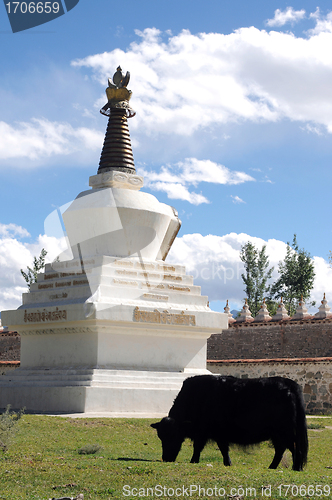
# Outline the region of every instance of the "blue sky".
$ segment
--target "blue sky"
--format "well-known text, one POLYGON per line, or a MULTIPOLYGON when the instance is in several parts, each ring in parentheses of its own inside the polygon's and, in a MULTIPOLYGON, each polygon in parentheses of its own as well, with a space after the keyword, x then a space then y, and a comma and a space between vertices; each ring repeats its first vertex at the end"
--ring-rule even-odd
POLYGON ((56 208, 74 199, 79 192, 88 188, 88 178, 96 173, 107 120, 98 111, 106 102, 105 89, 118 64, 132 73, 129 87, 133 92, 131 104, 138 114, 129 122, 136 168, 145 178, 145 189, 177 209, 183 224, 168 260, 185 264, 216 310, 222 310, 227 297, 233 307, 239 307, 244 296, 240 275, 239 248, 250 239, 259 246, 266 243, 272 264, 276 266, 285 253, 285 243, 297 234, 299 245, 309 251, 315 260, 317 276, 313 298, 319 301, 325 291, 332 302, 332 272, 327 263, 328 251, 332 249, 330 216, 332 169, 332 16, 328 2, 296 1, 172 1, 167 2, 128 0, 119 2, 81 0, 76 7, 58 19, 33 29, 12 34, 4 5, 0 10, 1 70, 0 91, 0 168, 1 188, 0 249, 0 310, 19 306, 24 284, 19 273, 45 245, 52 259, 58 250, 58 243, 44 233, 44 219, 56 208))

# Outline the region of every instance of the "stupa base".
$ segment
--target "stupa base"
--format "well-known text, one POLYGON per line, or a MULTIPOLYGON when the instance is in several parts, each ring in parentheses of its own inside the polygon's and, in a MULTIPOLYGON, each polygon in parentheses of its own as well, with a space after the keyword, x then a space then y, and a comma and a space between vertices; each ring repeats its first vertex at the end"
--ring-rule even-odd
POLYGON ((147 416, 157 414, 167 414, 185 379, 191 376, 210 373, 208 370, 186 370, 182 372, 168 372, 98 369, 18 369, 5 375, 0 378, 0 409, 10 404, 12 409, 26 408, 26 412, 41 413, 76 413, 93 414, 102 413, 109 414, 147 416))

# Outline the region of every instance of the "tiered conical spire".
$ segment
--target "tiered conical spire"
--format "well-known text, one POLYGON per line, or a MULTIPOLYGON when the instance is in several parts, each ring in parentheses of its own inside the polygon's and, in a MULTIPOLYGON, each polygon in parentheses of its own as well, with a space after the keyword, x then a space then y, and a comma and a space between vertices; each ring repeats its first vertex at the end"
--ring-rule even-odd
POLYGON ((298 308, 296 310, 295 316, 294 314, 291 319, 293 320, 297 320, 308 319, 312 317, 308 312, 308 309, 307 309, 303 300, 303 296, 301 294, 301 299, 299 302, 298 308))
POLYGON ((330 311, 331 308, 328 306, 326 298, 324 293, 323 299, 321 302, 321 304, 318 309, 319 309, 319 312, 315 314, 315 318, 318 319, 323 319, 332 317, 332 313, 330 311))
POLYGON ((290 318, 290 317, 287 313, 286 307, 285 306, 283 302, 283 298, 282 296, 276 313, 272 318, 272 321, 278 321, 289 320, 290 318))
POLYGON ((261 306, 261 307, 254 320, 256 322, 272 321, 270 320, 272 319, 267 308, 267 306, 264 297, 263 303, 261 306))
POLYGON ((104 115, 109 117, 109 119, 102 150, 99 165, 98 174, 110 171, 120 171, 132 174, 136 174, 127 119, 135 115, 135 112, 130 108, 129 103, 132 92, 126 88, 129 81, 130 75, 128 71, 126 75, 122 74, 120 65, 113 77, 113 81, 109 79, 109 87, 105 90, 109 101, 100 111, 104 115))
POLYGON ((123 171, 127 173, 136 173, 133 156, 129 131, 125 109, 112 109, 106 132, 100 159, 98 173, 102 173, 110 170, 123 171))
POLYGON ((224 311, 228 316, 228 324, 231 324, 235 322, 236 321, 233 317, 230 311, 230 308, 228 302, 228 298, 227 300, 225 308, 224 306, 224 311))
POLYGON ((251 314, 251 312, 248 305, 247 299, 245 299, 245 303, 242 310, 240 315, 236 320, 237 323, 244 322, 248 323, 249 322, 253 322, 254 320, 254 319, 251 314))

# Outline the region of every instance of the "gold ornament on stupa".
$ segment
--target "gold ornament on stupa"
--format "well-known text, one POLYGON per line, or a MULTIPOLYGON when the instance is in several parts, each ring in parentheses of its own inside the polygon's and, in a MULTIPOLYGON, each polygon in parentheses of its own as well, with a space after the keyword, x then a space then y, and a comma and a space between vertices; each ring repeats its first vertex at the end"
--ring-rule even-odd
POLYGON ((136 114, 134 110, 129 106, 129 101, 133 92, 126 88, 130 79, 130 73, 128 70, 124 76, 121 66, 118 66, 117 71, 113 74, 113 79, 109 78, 108 81, 108 87, 106 90, 106 94, 108 99, 108 103, 99 111, 106 116, 110 116, 112 108, 119 108, 126 109, 127 118, 131 118, 136 114))

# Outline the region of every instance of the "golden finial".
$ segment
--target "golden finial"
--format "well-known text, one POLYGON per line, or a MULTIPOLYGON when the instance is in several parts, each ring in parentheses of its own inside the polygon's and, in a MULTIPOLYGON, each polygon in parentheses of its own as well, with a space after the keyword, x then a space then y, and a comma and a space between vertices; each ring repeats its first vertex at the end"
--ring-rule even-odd
POLYGON ((136 113, 130 108, 129 103, 132 94, 131 90, 126 89, 130 79, 130 74, 128 70, 125 76, 122 72, 121 66, 118 66, 117 71, 113 74, 113 79, 109 78, 108 81, 108 86, 106 92, 108 103, 100 109, 101 114, 109 117, 111 112, 110 110, 116 108, 124 109, 126 112, 126 117, 129 118, 134 117, 136 113))

